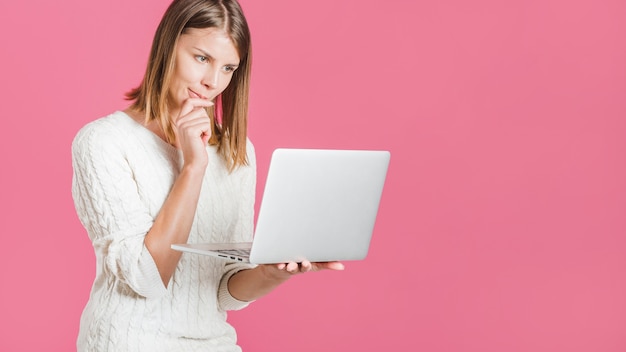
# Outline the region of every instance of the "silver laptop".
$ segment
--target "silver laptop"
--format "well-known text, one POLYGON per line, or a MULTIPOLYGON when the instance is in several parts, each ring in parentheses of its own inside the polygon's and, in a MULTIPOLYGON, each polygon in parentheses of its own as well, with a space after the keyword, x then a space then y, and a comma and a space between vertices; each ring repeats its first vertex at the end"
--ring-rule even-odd
POLYGON ((170 246, 175 250, 218 257, 226 260, 259 264, 311 261, 316 262, 363 260, 368 252, 389 163, 390 155, 388 151, 298 149, 276 149, 272 155, 252 243, 222 243, 176 244, 170 246))

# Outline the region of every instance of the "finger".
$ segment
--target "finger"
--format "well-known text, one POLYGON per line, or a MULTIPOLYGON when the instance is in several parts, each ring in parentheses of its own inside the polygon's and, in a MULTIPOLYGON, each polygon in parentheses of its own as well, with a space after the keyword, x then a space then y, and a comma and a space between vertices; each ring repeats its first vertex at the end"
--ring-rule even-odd
POLYGON ((211 136, 211 134, 210 129, 209 131, 203 132, 202 133, 201 138, 204 145, 208 144, 208 142, 211 136))
POLYGON ((201 107, 205 108, 215 105, 212 101, 206 99, 198 98, 189 98, 184 101, 179 114, 178 119, 201 107))
POLYGON ((211 121, 204 109, 198 109, 177 120, 175 124, 177 130, 181 131, 192 131, 191 135, 200 135, 200 132, 210 133, 211 127, 211 121))
POLYGON ((299 267, 298 263, 293 262, 289 262, 287 265, 286 269, 288 272, 293 274, 299 272, 299 267))
POLYGON ((185 120, 180 120, 177 124, 177 128, 180 130, 190 130, 195 131, 199 130, 204 132, 210 130, 211 122, 209 117, 198 116, 193 118, 185 117, 185 120))
POLYGON ((206 109, 202 108, 197 108, 193 110, 184 115, 179 116, 175 122, 178 126, 182 125, 187 122, 195 120, 204 120, 210 123, 210 119, 206 109))
POLYGON ((312 263, 306 260, 302 262, 300 266, 300 271, 303 272, 308 272, 312 270, 313 268, 312 263))
POLYGON ((193 142, 196 138, 200 137, 203 142, 208 140, 211 134, 211 130, 210 123, 205 121, 190 121, 177 127, 177 135, 180 139, 181 144, 187 143, 184 141, 189 141, 193 142))

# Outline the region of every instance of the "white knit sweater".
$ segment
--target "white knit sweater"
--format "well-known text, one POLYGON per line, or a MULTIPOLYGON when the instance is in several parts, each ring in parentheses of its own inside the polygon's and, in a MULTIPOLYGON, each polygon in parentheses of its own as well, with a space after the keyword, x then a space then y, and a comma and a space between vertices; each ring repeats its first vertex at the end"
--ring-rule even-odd
MULTIPOLYGON (((89 300, 82 314, 77 345, 79 351, 239 351, 234 330, 226 321, 226 310, 243 309, 247 304, 232 297, 227 288, 227 281, 234 273, 250 266, 192 254, 183 254, 168 287, 164 287, 154 261, 144 245, 144 238, 170 191, 182 165, 182 154, 124 113, 116 112, 106 117, 92 122, 81 129, 73 141, 72 150, 74 172, 72 190, 77 213, 94 246, 97 264, 96 275, 89 300)), ((252 240, 256 174, 255 156, 252 144, 247 142, 249 164, 230 173, 214 147, 207 147, 209 159, 194 222, 187 242, 235 242, 252 240)))

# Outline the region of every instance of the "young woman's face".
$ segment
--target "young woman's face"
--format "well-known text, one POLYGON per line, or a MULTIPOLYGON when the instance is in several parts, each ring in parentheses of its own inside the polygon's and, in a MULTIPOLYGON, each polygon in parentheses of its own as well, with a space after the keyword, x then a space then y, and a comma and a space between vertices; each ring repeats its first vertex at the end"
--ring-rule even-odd
POLYGON ((230 82, 234 71, 238 67, 240 60, 237 50, 229 37, 221 30, 213 28, 205 29, 189 29, 180 36, 176 49, 175 66, 169 90, 171 104, 169 112, 177 114, 185 100, 192 98, 199 98, 211 100, 223 92, 230 82))

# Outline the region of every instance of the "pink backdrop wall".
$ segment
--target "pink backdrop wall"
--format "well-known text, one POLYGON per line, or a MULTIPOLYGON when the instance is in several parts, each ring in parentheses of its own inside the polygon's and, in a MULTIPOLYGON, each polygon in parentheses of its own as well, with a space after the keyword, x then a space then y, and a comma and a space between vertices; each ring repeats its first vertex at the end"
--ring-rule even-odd
MULTIPOLYGON (((479 1, 334 1, 242 0, 254 35, 254 74, 250 132, 258 153, 261 192, 270 152, 278 146, 377 149, 391 150, 392 162, 369 257, 363 262, 348 263, 344 273, 317 273, 296 278, 269 296, 230 316, 246 351, 380 351, 399 350, 440 351, 626 351, 626 2, 605 0, 479 1)), ((0 2, 2 152, 0 244, 0 351, 73 351, 79 316, 88 294, 95 269, 92 247, 74 212, 71 196, 70 142, 84 123, 126 106, 121 95, 141 78, 152 34, 169 0, 50 1, 0 2)))

